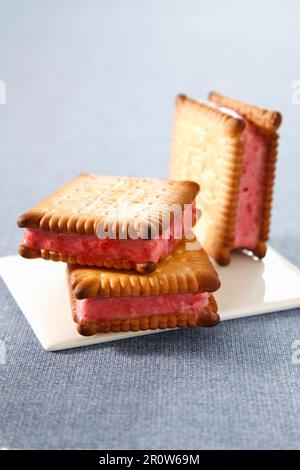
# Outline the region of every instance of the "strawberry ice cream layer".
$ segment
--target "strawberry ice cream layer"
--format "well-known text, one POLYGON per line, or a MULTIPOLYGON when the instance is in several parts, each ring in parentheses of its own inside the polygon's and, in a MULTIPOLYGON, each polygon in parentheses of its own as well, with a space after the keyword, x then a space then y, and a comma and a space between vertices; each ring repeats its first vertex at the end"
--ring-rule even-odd
POLYGON ((120 320, 138 318, 146 316, 170 314, 183 313, 188 314, 199 313, 208 305, 210 293, 191 293, 187 294, 166 295, 156 296, 132 297, 106 298, 101 298, 97 297, 80 300, 76 300, 76 308, 77 322, 81 323, 88 322, 96 322, 106 320, 112 320, 116 319, 120 320))
POLYGON ((153 240, 130 240, 132 239, 125 240, 111 239, 101 240, 96 236, 92 236, 61 234, 40 231, 32 229, 26 229, 24 235, 23 245, 29 248, 36 250, 44 249, 83 258, 87 262, 92 262, 100 259, 113 261, 126 260, 136 263, 151 262, 157 262, 165 257, 174 249, 177 240, 172 239, 166 240, 161 238, 153 240))
MULTIPOLYGON (((155 262, 155 263, 164 258, 173 251, 176 245, 180 240, 174 239, 174 234, 178 229, 178 223, 180 228, 184 223, 180 220, 175 227, 173 223, 170 228, 170 238, 165 238, 162 236, 147 240, 139 239, 135 240, 129 239, 101 239, 96 236, 79 235, 50 232, 34 229, 26 229, 24 235, 23 245, 31 249, 38 251, 42 249, 61 253, 82 258, 87 263, 91 263, 95 262, 99 259, 113 262, 115 261, 126 260, 134 263, 155 262)), ((192 210, 195 215, 195 204, 193 203, 192 210)))
POLYGON ((243 134, 244 146, 243 162, 237 211, 237 215, 235 231, 235 239, 232 249, 244 248, 254 251, 258 244, 262 218, 262 207, 264 179, 267 151, 267 145, 265 140, 256 127, 246 120, 246 126, 243 134))

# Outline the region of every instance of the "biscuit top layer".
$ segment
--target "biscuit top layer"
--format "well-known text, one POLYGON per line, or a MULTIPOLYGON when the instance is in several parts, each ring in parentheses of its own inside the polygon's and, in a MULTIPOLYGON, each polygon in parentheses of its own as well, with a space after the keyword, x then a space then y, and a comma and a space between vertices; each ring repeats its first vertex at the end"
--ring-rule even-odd
POLYGON ((70 233, 85 235, 96 235, 98 224, 102 224, 108 228, 114 224, 123 229, 127 227, 130 223, 134 223, 134 229, 141 230, 151 228, 151 224, 157 224, 160 229, 164 215, 169 213, 172 219, 174 205, 182 207, 186 204, 192 203, 199 191, 199 185, 191 181, 178 181, 155 179, 102 176, 96 176, 85 172, 46 199, 32 208, 31 210, 20 216, 17 222, 19 227, 33 228, 51 232, 70 233), (125 214, 119 207, 126 207, 125 214))
POLYGON ((220 287, 220 282, 217 274, 214 268, 203 249, 191 242, 190 249, 186 249, 186 241, 182 241, 172 253, 160 263, 156 271, 150 274, 139 275, 134 273, 119 272, 98 268, 76 267, 68 266, 70 286, 76 298, 80 299, 100 296, 101 297, 151 296, 155 295, 181 294, 199 292, 212 292, 216 290, 220 287))

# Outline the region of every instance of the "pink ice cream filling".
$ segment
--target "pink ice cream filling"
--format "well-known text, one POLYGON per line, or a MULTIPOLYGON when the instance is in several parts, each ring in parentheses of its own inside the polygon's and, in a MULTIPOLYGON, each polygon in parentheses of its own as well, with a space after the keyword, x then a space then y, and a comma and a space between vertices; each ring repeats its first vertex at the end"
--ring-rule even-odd
MULTIPOLYGON (((179 231, 178 224, 183 227, 184 217, 181 221, 171 224, 169 239, 162 235, 152 239, 101 239, 94 235, 90 236, 86 235, 69 234, 43 231, 36 229, 26 228, 24 234, 23 245, 31 249, 38 251, 42 249, 61 253, 83 259, 87 263, 94 263, 97 259, 106 260, 111 262, 125 260, 135 263, 154 262, 158 262, 172 252, 179 241, 179 231)), ((195 205, 193 202, 192 209, 192 213, 195 214, 195 205)))
POLYGON ((97 297, 80 300, 76 300, 76 308, 77 322, 81 323, 88 322, 95 322, 118 319, 118 320, 138 318, 146 316, 170 314, 182 313, 189 314, 199 314, 209 304, 209 298, 211 294, 207 292, 203 293, 197 293, 179 294, 154 296, 132 297, 106 298, 97 297))
POLYGON ((239 193, 235 231, 235 237, 232 249, 245 248, 254 251, 257 246, 259 239, 262 220, 262 208, 265 170, 267 153, 267 145, 264 138, 253 124, 246 120, 246 126, 243 133, 244 147, 242 170, 239 193))

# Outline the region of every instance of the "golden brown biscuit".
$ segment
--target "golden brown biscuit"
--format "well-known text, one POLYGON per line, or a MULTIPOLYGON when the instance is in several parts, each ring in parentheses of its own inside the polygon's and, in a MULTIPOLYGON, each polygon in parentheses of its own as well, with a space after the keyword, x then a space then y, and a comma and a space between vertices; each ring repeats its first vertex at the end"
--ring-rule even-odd
MULTIPOLYGON (((18 218, 18 226, 26 228, 24 240, 20 247, 19 254, 27 258, 41 258, 76 264, 110 267, 117 269, 133 269, 139 272, 148 272, 155 269, 157 262, 168 252, 161 242, 161 257, 152 258, 149 240, 141 247, 141 239, 145 234, 149 235, 154 226, 158 235, 162 234, 164 217, 169 217, 172 224, 176 207, 183 209, 185 205, 193 202, 199 190, 198 184, 191 181, 178 181, 154 179, 100 176, 84 173, 18 218), (106 232, 115 233, 116 238, 108 245, 97 237, 99 226, 106 232), (137 234, 139 244, 132 244, 133 239, 119 242, 124 235, 129 235, 132 228, 137 234), (135 256, 133 251, 139 251, 147 254, 144 260, 143 255, 135 256), (125 204, 126 210, 121 209, 125 204)), ((170 251, 175 247, 170 242, 170 251)))
POLYGON ((201 185, 201 192, 197 199, 197 203, 202 212, 202 218, 199 225, 199 235, 205 249, 219 264, 224 265, 228 264, 230 260, 230 252, 235 246, 237 215, 242 177, 244 170, 243 162, 245 147, 245 130, 251 125, 266 145, 266 152, 264 173, 263 190, 260 212, 260 223, 259 234, 254 246, 240 246, 239 248, 250 249, 257 257, 264 257, 269 230, 276 157, 278 136, 277 131, 281 121, 280 113, 269 111, 231 99, 222 97, 214 92, 209 95, 211 102, 203 103, 190 99, 182 95, 178 96, 177 101, 171 157, 171 177, 175 179, 186 179, 193 175, 193 179, 201 185))
POLYGON ((81 299, 95 297, 99 296, 109 298, 113 297, 144 296, 154 296, 172 294, 184 294, 194 292, 213 292, 220 287, 220 283, 217 273, 205 252, 203 248, 187 250, 185 248, 186 241, 182 241, 168 257, 161 261, 157 269, 152 273, 145 275, 134 273, 120 272, 112 270, 96 268, 91 268, 69 265, 68 267, 71 287, 77 299, 81 299))
POLYGON ((260 235, 258 243, 254 253, 259 258, 264 257, 267 249, 266 243, 269 237, 274 184, 275 178, 278 149, 278 142, 279 136, 277 131, 280 126, 283 118, 279 112, 267 110, 235 99, 223 96, 215 92, 211 92, 208 99, 217 104, 232 109, 244 116, 259 129, 261 133, 264 137, 267 143, 268 149, 264 181, 264 189, 262 209, 262 218, 260 235))
POLYGON ((170 255, 160 263, 158 268, 154 273, 142 275, 131 273, 111 271, 99 268, 86 268, 78 266, 68 266, 68 279, 74 320, 78 323, 78 329, 81 334, 87 335, 102 331, 132 331, 149 329, 191 326, 213 326, 218 323, 217 306, 211 293, 220 288, 220 282, 216 272, 203 249, 187 250, 185 246, 185 241, 182 241, 170 255), (130 305, 128 319, 119 304, 124 299, 127 303, 129 298, 140 301, 139 306, 146 302, 152 305, 159 300, 163 306, 171 301, 171 305, 176 307, 176 311, 167 311, 163 313, 156 311, 143 315, 131 316, 134 305, 130 305), (193 294, 208 301, 200 307, 186 310, 180 306, 193 294), (105 301, 115 299, 116 303, 111 305, 111 314, 105 314, 105 301), (80 309, 86 307, 85 301, 89 301, 88 307, 92 313, 88 313, 80 316, 80 309), (115 317, 113 305, 117 308, 121 308, 122 318, 115 317), (104 318, 100 317, 103 312, 104 318))
POLYGON ((149 221, 149 214, 152 222, 156 218, 161 229, 163 215, 161 211, 162 206, 171 207, 176 204, 184 205, 192 202, 199 191, 199 185, 192 181, 176 181, 159 179, 100 176, 87 173, 83 173, 46 199, 18 218, 18 227, 40 229, 44 231, 82 235, 96 235, 97 224, 102 223, 109 227, 117 224, 118 231, 124 222, 128 225, 134 219, 136 225, 141 227, 145 224, 150 230, 149 221), (133 209, 132 216, 122 220, 122 214, 118 213, 120 219, 116 220, 110 217, 110 211, 117 209, 124 202, 133 209))

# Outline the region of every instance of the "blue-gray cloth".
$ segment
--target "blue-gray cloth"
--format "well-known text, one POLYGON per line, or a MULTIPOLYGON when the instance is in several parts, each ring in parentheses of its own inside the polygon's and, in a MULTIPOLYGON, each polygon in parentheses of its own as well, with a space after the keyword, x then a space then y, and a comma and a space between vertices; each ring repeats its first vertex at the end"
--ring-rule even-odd
MULTIPOLYGON (((14 225, 17 216, 81 171, 92 171, 99 174, 167 176, 175 95, 180 91, 201 99, 212 89, 284 111, 284 120, 273 214, 272 245, 300 266, 300 184, 299 134, 300 108, 292 98, 294 81, 300 78, 296 60, 300 56, 299 26, 300 6, 295 2, 253 1, 249 10, 242 2, 154 0, 100 1, 18 2, 11 0, 0 5, 0 79, 6 84, 6 104, 0 104, 1 237, 0 255, 15 254, 22 234, 14 225)), ((176 331, 62 352, 52 353, 43 350, 7 289, 1 280, 0 337, 6 348, 6 365, 0 365, 0 444, 18 448, 189 448, 236 448, 300 448, 300 365, 292 362, 292 343, 300 338, 300 310, 226 322, 215 328, 176 331)))

